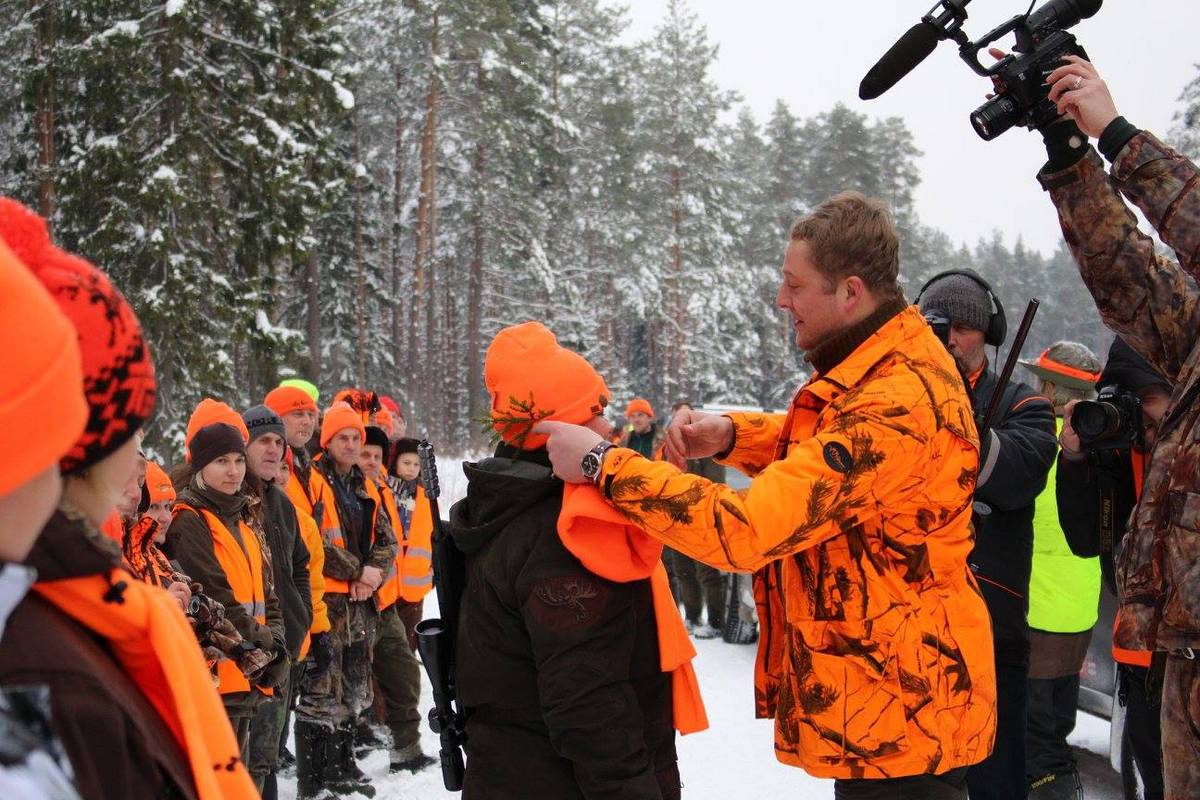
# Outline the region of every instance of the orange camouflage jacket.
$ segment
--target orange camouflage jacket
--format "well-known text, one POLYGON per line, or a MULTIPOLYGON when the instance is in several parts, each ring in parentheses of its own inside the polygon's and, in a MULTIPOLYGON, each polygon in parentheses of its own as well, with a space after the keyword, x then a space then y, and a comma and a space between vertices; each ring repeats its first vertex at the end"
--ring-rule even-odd
POLYGON ((787 415, 734 414, 735 444, 724 461, 754 478, 748 490, 734 490, 618 448, 605 459, 600 485, 612 504, 642 528, 674 548, 719 568, 755 572, 755 586, 762 631, 757 659, 755 693, 758 716, 775 718, 777 758, 823 778, 877 778, 940 773, 985 759, 994 741, 996 695, 990 620, 966 558, 972 549, 971 506, 978 465, 978 444, 970 403, 956 365, 915 308, 896 303, 847 357, 800 388, 787 415))

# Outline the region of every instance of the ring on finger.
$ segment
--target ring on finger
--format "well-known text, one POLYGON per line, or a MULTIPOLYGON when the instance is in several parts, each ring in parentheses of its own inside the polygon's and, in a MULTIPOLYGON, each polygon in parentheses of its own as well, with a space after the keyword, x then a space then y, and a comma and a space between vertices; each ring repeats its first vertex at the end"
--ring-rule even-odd
POLYGON ((1081 76, 1077 76, 1073 85, 1073 90, 1079 90, 1083 84, 1084 80, 1081 76))

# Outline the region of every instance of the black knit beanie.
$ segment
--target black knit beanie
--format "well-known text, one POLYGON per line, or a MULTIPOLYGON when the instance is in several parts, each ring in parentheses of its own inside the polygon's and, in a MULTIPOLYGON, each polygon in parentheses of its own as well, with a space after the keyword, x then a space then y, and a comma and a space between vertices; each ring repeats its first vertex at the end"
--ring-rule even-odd
POLYGON ((206 466, 219 457, 232 453, 245 455, 245 442, 240 431, 230 425, 223 423, 214 423, 203 428, 196 432, 190 444, 191 466, 194 472, 198 473, 206 466))

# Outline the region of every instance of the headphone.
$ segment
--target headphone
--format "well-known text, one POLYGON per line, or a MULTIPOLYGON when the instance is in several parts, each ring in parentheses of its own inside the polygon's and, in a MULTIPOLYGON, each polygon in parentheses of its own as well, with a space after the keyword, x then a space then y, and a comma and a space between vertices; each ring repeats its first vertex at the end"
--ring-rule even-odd
POLYGON ((928 280, 921 288, 913 302, 915 305, 919 305, 921 298, 930 285, 942 278, 955 275, 963 276, 972 280, 984 289, 992 305, 993 309, 991 320, 985 333, 985 344, 991 345, 998 348, 1003 344, 1007 333, 1007 322, 1003 307, 995 296, 990 284, 977 273, 969 269, 953 269, 939 273, 928 280))

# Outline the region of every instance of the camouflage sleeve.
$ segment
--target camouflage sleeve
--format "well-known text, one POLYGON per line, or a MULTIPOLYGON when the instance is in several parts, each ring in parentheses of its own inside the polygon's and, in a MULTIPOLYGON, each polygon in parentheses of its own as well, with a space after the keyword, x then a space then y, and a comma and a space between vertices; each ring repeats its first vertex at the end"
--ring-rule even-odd
POLYGON ((381 510, 376 517, 373 542, 373 546, 366 560, 366 565, 372 566, 381 570, 386 574, 389 570, 396 556, 397 550, 396 539, 387 513, 381 510))
POLYGON ((1200 194, 1194 191, 1195 168, 1146 133, 1139 134, 1124 148, 1115 168, 1116 182, 1105 173, 1102 159, 1094 151, 1064 171, 1038 174, 1039 182, 1048 191, 1057 210, 1065 240, 1107 326, 1121 335, 1131 346, 1172 380, 1176 380, 1193 346, 1200 323, 1200 304, 1197 292, 1179 265, 1156 253, 1153 240, 1138 229, 1137 219, 1123 201, 1117 186, 1141 206, 1166 240, 1179 251, 1184 264, 1194 271, 1200 245, 1200 194))
POLYGON ((345 548, 326 543, 323 548, 324 556, 323 575, 332 579, 350 582, 357 579, 362 573, 362 565, 359 559, 345 548))
MULTIPOLYGON (((629 449, 614 449, 604 461, 601 484, 610 503, 637 526, 673 548, 715 568, 750 572, 792 553, 803 551, 841 534, 845 527, 862 523, 921 490, 925 477, 913 465, 929 462, 930 439, 912 433, 937 429, 932 409, 921 404, 897 414, 893 390, 903 396, 907 389, 889 381, 882 386, 844 394, 828 424, 809 438, 793 442, 785 458, 763 465, 748 490, 738 490, 681 472, 668 463, 648 461, 629 449)), ((737 463, 742 443, 752 438, 740 433, 729 463, 737 463)), ((962 465, 973 481, 976 459, 962 465)), ((906 391, 915 397, 920 392, 914 388, 906 391)))
POLYGON ((724 458, 717 459, 718 463, 733 467, 749 477, 755 476, 775 459, 778 440, 785 416, 780 414, 746 413, 734 413, 726 415, 734 424, 734 447, 724 458))

